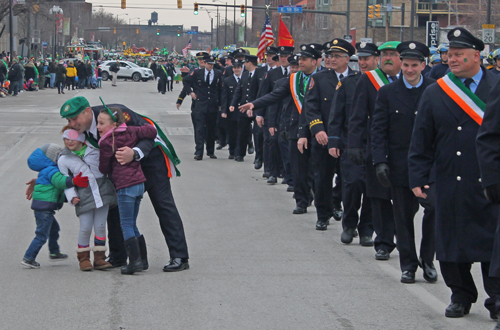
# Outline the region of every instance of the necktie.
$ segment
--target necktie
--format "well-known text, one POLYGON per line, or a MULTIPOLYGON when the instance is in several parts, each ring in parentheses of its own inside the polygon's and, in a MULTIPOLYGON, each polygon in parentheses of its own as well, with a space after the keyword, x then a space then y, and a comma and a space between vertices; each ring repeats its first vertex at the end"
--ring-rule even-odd
POLYGON ((284 76, 287 76, 288 75, 288 71, 286 67, 284 69, 284 76))
POLYGON ((95 139, 91 133, 84 132, 84 136, 85 135, 87 140, 89 141, 91 145, 97 148, 99 148, 97 140, 95 139))
POLYGON ((398 79, 397 76, 390 76, 390 78, 392 81, 393 82, 397 80, 398 79))
POLYGON ((206 79, 206 83, 209 84, 210 84, 210 71, 208 71, 207 78, 206 79))
POLYGON ((237 83, 239 83, 240 79, 239 76, 237 79, 237 83))
POLYGON ((342 74, 339 75, 339 80, 343 79, 344 77, 344 75, 342 74))
POLYGON ((472 82, 473 84, 474 80, 472 78, 468 78, 466 79, 465 79, 464 83, 465 87, 469 89, 470 91, 470 86, 472 82))

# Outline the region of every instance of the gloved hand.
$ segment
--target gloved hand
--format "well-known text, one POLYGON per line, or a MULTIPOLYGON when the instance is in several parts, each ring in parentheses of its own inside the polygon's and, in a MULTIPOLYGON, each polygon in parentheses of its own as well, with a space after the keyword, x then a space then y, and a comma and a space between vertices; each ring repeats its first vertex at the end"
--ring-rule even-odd
POLYGON ((82 173, 81 171, 78 175, 73 178, 73 184, 76 186, 84 188, 88 187, 89 183, 88 176, 82 177, 82 173))
POLYGON ((349 159, 355 163, 356 165, 360 166, 365 164, 365 150, 361 148, 348 148, 348 155, 349 159))
POLYGON ((377 164, 375 169, 376 171, 376 175, 380 183, 385 187, 390 187, 391 185, 389 178, 389 166, 385 163, 381 163, 377 164))
POLYGON ((485 188, 484 191, 485 197, 492 203, 496 204, 500 204, 500 184, 496 184, 485 188))

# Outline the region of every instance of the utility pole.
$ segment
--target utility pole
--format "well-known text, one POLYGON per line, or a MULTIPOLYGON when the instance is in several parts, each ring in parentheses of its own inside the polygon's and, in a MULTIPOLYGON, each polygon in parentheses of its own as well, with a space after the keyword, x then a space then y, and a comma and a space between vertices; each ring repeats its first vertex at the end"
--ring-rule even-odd
POLYGON ((414 35, 414 24, 415 6, 415 0, 411 0, 411 7, 410 14, 411 12, 410 23, 410 40, 415 40, 413 39, 414 35))
POLYGON ((9 18, 9 23, 10 43, 10 61, 12 62, 14 54, 15 54, 14 47, 13 25, 13 0, 9 0, 10 5, 9 18))

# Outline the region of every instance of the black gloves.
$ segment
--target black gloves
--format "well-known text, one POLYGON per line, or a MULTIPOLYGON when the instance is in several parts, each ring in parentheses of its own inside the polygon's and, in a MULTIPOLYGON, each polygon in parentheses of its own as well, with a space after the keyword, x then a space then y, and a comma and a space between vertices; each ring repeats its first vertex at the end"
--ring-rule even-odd
POLYGON ((385 163, 380 163, 376 165, 376 175, 380 183, 385 187, 390 187, 391 185, 389 178, 389 166, 385 163))
POLYGON ((348 156, 351 161, 360 166, 365 164, 365 150, 361 148, 348 148, 348 156))
POLYGON ((485 197, 492 203, 496 204, 500 204, 500 184, 496 184, 485 188, 484 191, 485 197))

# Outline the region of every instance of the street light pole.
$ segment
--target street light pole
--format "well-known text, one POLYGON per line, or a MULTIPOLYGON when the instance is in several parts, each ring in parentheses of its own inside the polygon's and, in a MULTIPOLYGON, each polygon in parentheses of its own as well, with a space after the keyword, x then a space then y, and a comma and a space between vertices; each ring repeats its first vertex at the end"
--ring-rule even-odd
POLYGON ((10 61, 12 62, 14 54, 15 54, 14 49, 14 45, 13 26, 13 0, 9 0, 10 5, 9 18, 9 24, 10 44, 10 61))
POLYGON ((57 14, 63 14, 63 10, 58 6, 54 5, 49 11, 49 14, 54 14, 54 24, 55 28, 54 39, 54 51, 53 58, 56 58, 57 50, 57 14))

